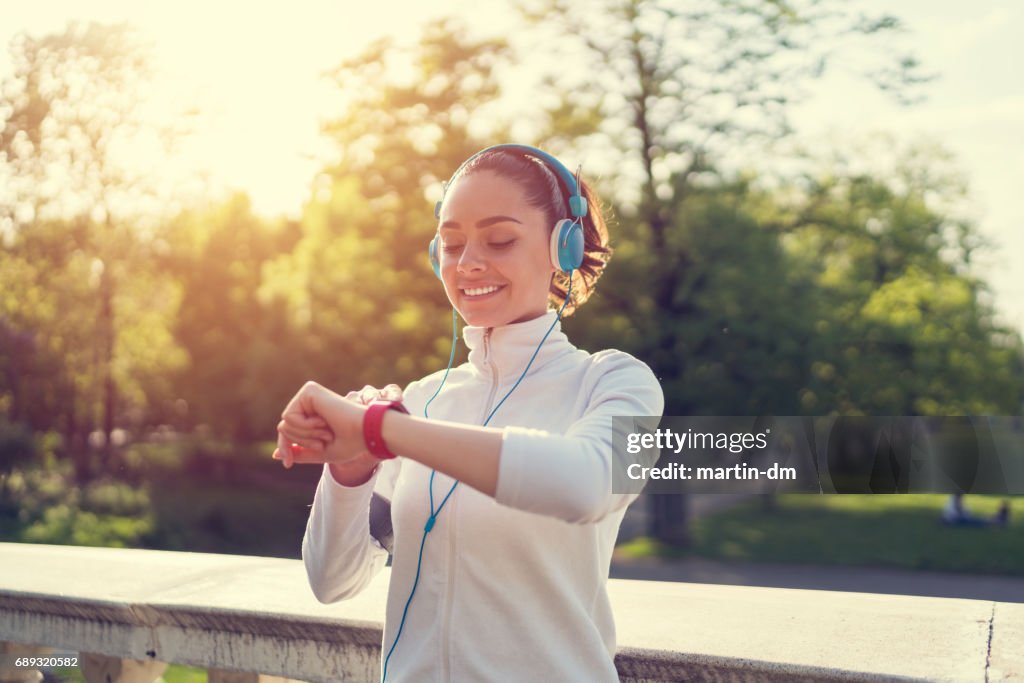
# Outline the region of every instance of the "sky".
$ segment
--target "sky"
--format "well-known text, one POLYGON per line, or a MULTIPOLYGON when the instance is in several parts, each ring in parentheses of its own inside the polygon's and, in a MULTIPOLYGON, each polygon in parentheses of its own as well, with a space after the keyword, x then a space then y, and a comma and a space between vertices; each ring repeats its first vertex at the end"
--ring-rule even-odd
MULTIPOLYGON (((192 136, 181 144, 173 160, 161 166, 163 174, 180 176, 198 192, 221 192, 232 187, 249 192, 256 210, 267 215, 298 214, 326 150, 318 131, 321 121, 340 106, 338 95, 321 74, 375 39, 388 34, 400 42, 413 42, 423 22, 433 16, 456 15, 482 35, 508 26, 509 10, 504 0, 395 0, 385 3, 345 3, 334 0, 298 0, 251 3, 180 0, 174 3, 143 3, 136 0, 37 0, 0 5, 0 41, 5 47, 20 30, 36 34, 63 29, 68 20, 130 21, 152 42, 160 80, 159 93, 169 110, 183 102, 194 103, 201 113, 192 136)), ((854 4, 876 13, 896 13, 909 29, 899 42, 915 51, 927 69, 941 76, 924 90, 928 100, 909 108, 896 105, 841 66, 810 85, 809 99, 791 110, 798 142, 813 146, 852 146, 869 150, 864 163, 885 163, 866 158, 884 149, 886 132, 900 139, 938 142, 954 155, 954 165, 968 178, 970 203, 963 209, 997 247, 982 265, 1003 321, 1024 332, 1024 194, 1016 186, 1024 174, 1024 79, 1017 73, 1024 60, 1024 3, 1014 0, 902 0, 898 3, 864 0, 854 4)), ((10 71, 6 48, 0 56, 0 79, 10 71)))

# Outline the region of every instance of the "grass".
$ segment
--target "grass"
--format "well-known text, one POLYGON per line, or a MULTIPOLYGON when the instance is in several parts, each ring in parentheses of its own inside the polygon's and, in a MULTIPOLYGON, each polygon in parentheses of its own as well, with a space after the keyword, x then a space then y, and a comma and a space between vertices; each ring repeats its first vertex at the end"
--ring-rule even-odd
MULTIPOLYGON (((695 556, 731 561, 797 563, 914 569, 952 572, 1024 576, 1024 499, 1011 500, 1010 526, 1003 528, 946 527, 938 518, 947 497, 943 495, 808 495, 788 494, 777 497, 774 509, 765 509, 762 501, 756 498, 730 510, 693 521, 692 527, 693 547, 683 550, 666 547, 646 536, 621 544, 615 552, 620 557, 672 557, 695 556)), ((966 504, 973 513, 984 516, 994 515, 1002 499, 995 496, 966 496, 966 504)))
MULTIPOLYGON (((207 683, 208 677, 205 669, 180 665, 170 664, 160 679, 165 683, 207 683)), ((56 668, 49 671, 51 677, 46 680, 54 680, 63 683, 86 683, 86 680, 79 667, 66 667, 64 668, 56 668)))

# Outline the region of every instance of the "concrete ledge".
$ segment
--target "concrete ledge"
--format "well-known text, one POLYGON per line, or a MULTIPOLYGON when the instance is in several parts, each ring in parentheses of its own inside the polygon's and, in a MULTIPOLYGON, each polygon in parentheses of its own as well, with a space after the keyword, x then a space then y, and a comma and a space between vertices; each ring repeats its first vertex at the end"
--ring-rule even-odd
MULTIPOLYGON (((301 561, 244 556, 0 543, 0 639, 122 657, 264 673, 315 682, 379 680, 381 626, 390 571, 385 569, 359 597, 325 606, 312 597, 301 561)), ((1024 605, 974 600, 625 580, 608 582, 618 630, 617 666, 623 681, 879 681, 883 680, 978 681, 1024 676, 1024 605)))

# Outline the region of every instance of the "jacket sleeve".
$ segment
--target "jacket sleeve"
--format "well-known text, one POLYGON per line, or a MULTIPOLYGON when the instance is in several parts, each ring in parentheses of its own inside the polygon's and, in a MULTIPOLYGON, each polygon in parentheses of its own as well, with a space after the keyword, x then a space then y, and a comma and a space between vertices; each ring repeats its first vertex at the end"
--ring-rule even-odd
POLYGON ((383 463, 367 483, 354 487, 346 487, 337 482, 325 463, 315 495, 302 544, 302 556, 310 586, 316 598, 322 603, 332 603, 357 595, 386 564, 388 553, 371 537, 369 527, 369 508, 371 496, 385 463, 383 463))
MULTIPOLYGON (((401 466, 401 457, 382 462, 367 483, 354 487, 344 486, 336 481, 325 463, 315 494, 302 543, 302 556, 310 586, 316 598, 323 603, 333 603, 353 596, 362 591, 386 564, 389 553, 370 533, 370 503, 374 492, 390 502, 401 466)), ((408 402, 410 392, 418 382, 412 382, 403 392, 403 402, 408 402)))
MULTIPOLYGON (((638 419, 614 421, 614 429, 619 431, 615 443, 624 445, 628 431, 655 429, 664 409, 664 397, 660 383, 646 364, 625 352, 611 350, 596 353, 590 373, 597 375, 585 381, 582 390, 592 387, 585 413, 562 434, 515 426, 504 427, 497 487, 494 499, 501 504, 575 523, 594 523, 627 506, 639 495, 639 491, 613 493, 613 481, 624 468, 625 459, 613 454, 613 417, 638 419)), ((646 449, 639 457, 631 457, 652 466, 659 452, 646 449)))

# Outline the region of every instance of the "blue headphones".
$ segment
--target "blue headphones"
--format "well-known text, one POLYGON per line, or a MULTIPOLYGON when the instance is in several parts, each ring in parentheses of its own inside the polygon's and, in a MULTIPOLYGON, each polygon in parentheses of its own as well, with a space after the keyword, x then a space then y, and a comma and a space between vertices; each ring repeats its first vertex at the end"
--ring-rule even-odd
MULTIPOLYGON (((582 196, 579 186, 578 178, 553 156, 535 147, 518 144, 499 144, 481 150, 462 163, 444 186, 445 192, 466 165, 478 157, 490 151, 502 149, 516 151, 541 160, 562 179, 569 192, 568 203, 572 219, 560 219, 552 229, 549 254, 552 265, 561 272, 570 272, 579 268, 582 263, 584 251, 584 239, 582 219, 588 212, 587 200, 582 196)), ((428 253, 431 266, 437 278, 441 279, 441 272, 439 252, 439 236, 435 235, 429 245, 428 253)), ((439 218, 444 196, 435 206, 435 218, 439 218)))

